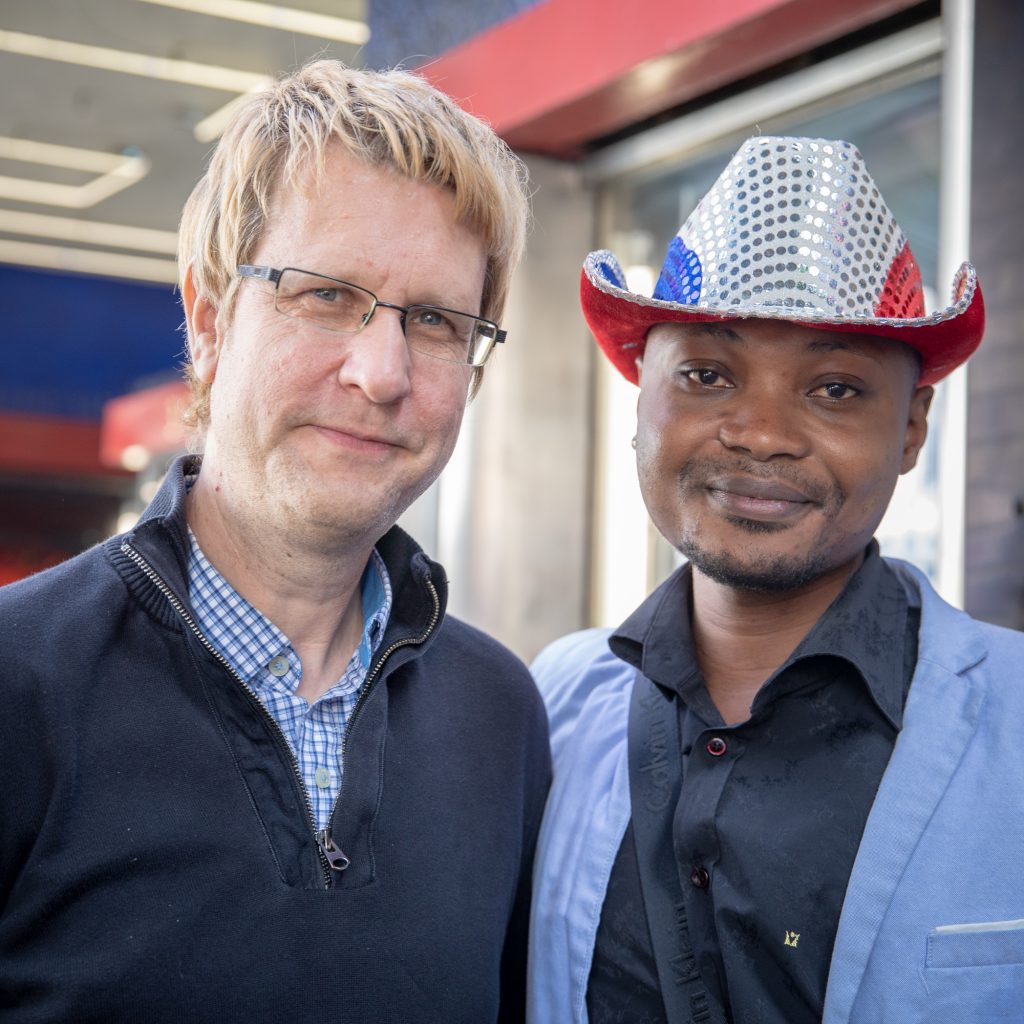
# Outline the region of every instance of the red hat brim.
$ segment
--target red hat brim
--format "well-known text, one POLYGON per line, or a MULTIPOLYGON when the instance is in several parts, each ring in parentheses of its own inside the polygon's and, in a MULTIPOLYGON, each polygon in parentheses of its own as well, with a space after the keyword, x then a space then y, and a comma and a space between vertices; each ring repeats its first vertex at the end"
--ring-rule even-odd
POLYGON ((838 319, 803 318, 782 311, 745 309, 741 312, 721 312, 699 306, 689 306, 639 296, 603 280, 598 284, 588 273, 588 267, 595 266, 592 254, 584 268, 581 279, 581 303, 584 316, 595 338, 607 357, 626 379, 635 384, 638 380, 636 361, 643 353, 649 328, 658 323, 711 322, 750 318, 779 320, 827 331, 890 338, 903 342, 918 352, 922 358, 919 386, 934 384, 965 362, 981 343, 985 319, 982 292, 971 267, 965 276, 963 267, 957 277, 960 301, 942 313, 893 323, 892 319, 838 319))

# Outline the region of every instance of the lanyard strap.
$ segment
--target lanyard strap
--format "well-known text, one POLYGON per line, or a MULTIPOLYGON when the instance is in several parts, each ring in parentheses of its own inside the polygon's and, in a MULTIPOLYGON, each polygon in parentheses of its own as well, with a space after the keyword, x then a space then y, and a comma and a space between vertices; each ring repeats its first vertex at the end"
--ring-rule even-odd
POLYGON ((681 882, 673 844, 673 821, 682 782, 680 734, 676 702, 638 671, 631 696, 628 737, 630 790, 633 826, 643 901, 649 925, 655 961, 667 1017, 671 1024, 726 1024, 723 1012, 704 984, 691 943, 681 882))

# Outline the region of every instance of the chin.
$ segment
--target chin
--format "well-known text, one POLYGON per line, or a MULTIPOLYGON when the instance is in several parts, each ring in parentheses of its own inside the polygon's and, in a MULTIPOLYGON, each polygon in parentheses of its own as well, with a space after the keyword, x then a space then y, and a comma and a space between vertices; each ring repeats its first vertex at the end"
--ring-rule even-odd
POLYGON ((735 590, 763 593, 785 593, 802 589, 827 572, 830 564, 824 554, 814 555, 808 553, 792 555, 764 554, 743 558, 730 551, 708 551, 691 542, 683 542, 678 549, 702 575, 722 585, 735 590))

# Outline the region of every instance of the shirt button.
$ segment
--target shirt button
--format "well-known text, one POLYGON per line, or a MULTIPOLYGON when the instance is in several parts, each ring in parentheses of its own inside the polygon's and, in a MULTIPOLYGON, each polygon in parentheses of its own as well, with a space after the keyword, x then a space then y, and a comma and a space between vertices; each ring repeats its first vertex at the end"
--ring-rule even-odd
POLYGON ((331 784, 331 772, 325 767, 316 768, 314 778, 316 786, 320 789, 325 789, 331 784))
POLYGON ((728 748, 724 739, 716 736, 710 739, 706 746, 707 753, 714 757, 720 757, 725 754, 728 748))
POLYGON ((697 866, 692 869, 690 877, 691 882, 697 889, 705 890, 709 887, 710 879, 709 874, 704 867, 697 866))
POLYGON ((278 655, 271 659, 267 666, 270 673, 276 677, 282 677, 288 673, 289 669, 289 663, 287 657, 283 655, 278 655))

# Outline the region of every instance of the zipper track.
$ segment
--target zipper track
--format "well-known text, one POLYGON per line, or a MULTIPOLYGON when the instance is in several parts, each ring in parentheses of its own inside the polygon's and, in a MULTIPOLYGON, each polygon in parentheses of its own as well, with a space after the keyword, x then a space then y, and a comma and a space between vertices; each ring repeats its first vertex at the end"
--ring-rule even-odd
MULTIPOLYGON (((385 662, 395 650, 408 645, 417 645, 425 642, 433 631, 440 617, 440 600, 433 583, 428 575, 425 582, 434 603, 434 610, 430 621, 422 634, 414 638, 408 637, 397 640, 389 646, 372 666, 361 688, 359 696, 347 721, 343 734, 340 753, 342 770, 342 790, 344 786, 344 767, 349 736, 351 730, 360 710, 364 703, 385 662)), ((330 823, 341 796, 340 790, 328 820, 327 834, 330 838, 330 823)))
MULTIPOLYGON (((200 642, 229 673, 237 682, 278 736, 289 756, 294 776, 298 781, 303 798, 312 837, 316 846, 323 874, 324 887, 329 888, 331 884, 331 868, 317 838, 317 827, 313 817, 309 795, 296 757, 281 728, 251 688, 207 639, 189 612, 177 598, 163 579, 142 555, 125 540, 119 548, 144 574, 156 587, 200 642)), ((351 723, 351 718, 346 727, 346 737, 348 727, 351 723)))

